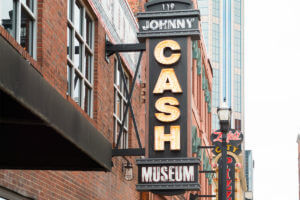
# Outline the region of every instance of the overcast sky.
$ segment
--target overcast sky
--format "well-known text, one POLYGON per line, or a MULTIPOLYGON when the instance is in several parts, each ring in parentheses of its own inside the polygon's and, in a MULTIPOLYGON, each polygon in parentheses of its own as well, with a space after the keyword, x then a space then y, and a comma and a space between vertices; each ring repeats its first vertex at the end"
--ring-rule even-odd
POLYGON ((245 133, 246 149, 252 149, 255 162, 254 177, 254 200, 298 200, 298 177, 297 134, 300 133, 300 0, 245 0, 245 114, 245 133))

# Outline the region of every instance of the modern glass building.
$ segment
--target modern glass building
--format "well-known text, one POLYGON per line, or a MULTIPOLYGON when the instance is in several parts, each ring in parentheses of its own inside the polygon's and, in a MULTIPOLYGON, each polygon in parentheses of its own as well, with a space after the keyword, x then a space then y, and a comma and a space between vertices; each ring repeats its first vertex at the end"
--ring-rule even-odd
POLYGON ((247 192, 245 194, 246 199, 253 199, 253 177, 254 161, 252 155, 252 151, 248 150, 246 150, 245 153, 245 173, 247 185, 247 192))
POLYGON ((244 88, 244 39, 244 0, 198 0, 198 7, 201 13, 201 24, 206 47, 213 69, 213 80, 212 103, 212 129, 214 130, 219 128, 218 117, 217 118, 216 108, 226 99, 228 106, 232 108, 233 114, 231 126, 232 128, 240 130, 244 133, 244 88))

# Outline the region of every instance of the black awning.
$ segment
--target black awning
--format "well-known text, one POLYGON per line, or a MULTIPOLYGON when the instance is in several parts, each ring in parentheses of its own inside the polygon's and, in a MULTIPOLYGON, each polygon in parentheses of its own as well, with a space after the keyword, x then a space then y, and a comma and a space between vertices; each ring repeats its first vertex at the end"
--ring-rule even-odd
POLYGON ((0 169, 31 169, 64 170, 80 170, 111 171, 111 165, 112 145, 88 120, 65 99, 7 42, 4 38, 0 36, 0 169))

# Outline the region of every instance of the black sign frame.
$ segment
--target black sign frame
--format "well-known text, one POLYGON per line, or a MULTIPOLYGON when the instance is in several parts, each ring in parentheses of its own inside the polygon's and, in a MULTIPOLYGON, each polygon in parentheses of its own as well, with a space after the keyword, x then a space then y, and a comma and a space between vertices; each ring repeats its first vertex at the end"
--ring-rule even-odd
POLYGON ((165 195, 170 195, 181 194, 188 190, 200 190, 200 185, 198 181, 200 160, 199 158, 189 158, 191 152, 188 145, 191 145, 191 133, 189 133, 191 128, 191 87, 189 77, 191 76, 190 61, 192 57, 191 47, 192 39, 200 40, 199 20, 200 22, 200 11, 197 9, 193 9, 193 3, 189 0, 154 0, 145 4, 145 8, 146 12, 137 14, 140 29, 137 35, 140 42, 144 42, 147 38, 146 44, 148 53, 148 82, 147 86, 149 97, 148 114, 149 112, 147 127, 148 127, 147 154, 149 158, 143 159, 137 159, 138 173, 138 183, 135 188, 139 191, 150 191, 154 193, 165 195), (155 118, 155 103, 160 97, 175 97, 179 103, 178 107, 180 110, 180 117, 169 123, 160 121, 155 118), (180 181, 177 175, 176 180, 167 182, 163 180, 155 182, 142 182, 142 167, 147 176, 150 176, 150 171, 145 172, 145 170, 153 170, 156 174, 160 166, 167 167, 169 172, 173 173, 173 167, 176 167, 176 173, 184 168, 190 172, 193 171, 193 176, 189 172, 186 177, 194 177, 193 181, 180 181), (179 44, 180 48, 180 59, 171 65, 159 63, 154 56, 155 46, 164 40, 172 40, 171 42, 179 44), (164 142, 164 151, 162 148, 154 150, 154 127, 164 126, 164 134, 169 134, 171 125, 180 126, 180 148, 176 149, 170 150, 170 142, 164 142), (153 94, 153 90, 160 74, 163 68, 173 68, 183 93, 173 93, 170 91, 164 90, 163 94, 153 94))
POLYGON ((137 16, 139 23, 140 30, 137 34, 137 36, 140 41, 144 41, 147 38, 157 38, 170 37, 191 36, 192 39, 199 40, 200 38, 199 22, 200 20, 200 13, 199 9, 192 9, 193 6, 191 1, 187 0, 166 0, 162 1, 160 0, 157 0, 146 3, 145 7, 147 12, 137 13, 137 16), (191 26, 186 28, 179 28, 177 25, 177 28, 170 28, 163 30, 163 28, 158 28, 154 30, 144 30, 143 28, 147 21, 156 20, 175 20, 178 19, 182 19, 186 20, 189 19, 193 19, 193 22, 191 26), (174 9, 168 9, 164 10, 162 5, 166 4, 164 5, 172 4, 176 5, 174 9))
POLYGON ((198 182, 198 178, 199 174, 198 166, 200 165, 200 159, 198 158, 153 158, 151 159, 138 159, 137 158, 136 163, 138 166, 138 172, 140 175, 142 174, 141 169, 142 171, 142 167, 149 166, 155 167, 158 166, 193 166, 195 174, 194 175, 194 181, 187 182, 187 183, 182 182, 178 182, 170 183, 172 182, 164 183, 143 183, 141 179, 141 176, 138 177, 138 183, 136 187, 137 191, 149 191, 149 190, 155 193, 163 193, 166 195, 173 195, 176 190, 181 190, 182 193, 186 190, 200 190, 200 186, 198 182), (167 193, 166 191, 167 188, 167 193))
POLYGON ((155 59, 153 54, 155 46, 161 41, 165 40, 163 39, 153 38, 149 39, 149 64, 152 70, 149 71, 149 77, 154 77, 149 80, 149 130, 148 152, 149 158, 164 158, 183 157, 187 157, 187 140, 188 123, 187 116, 188 112, 187 101, 187 70, 186 66, 187 60, 187 52, 182 50, 187 48, 187 37, 181 37, 179 38, 171 38, 175 41, 178 42, 182 49, 181 52, 181 57, 177 64, 172 66, 173 70, 174 69, 180 85, 184 93, 176 94, 169 91, 164 91, 164 96, 168 96, 175 97, 180 103, 179 107, 181 114, 178 120, 174 122, 168 123, 161 122, 155 118, 154 114, 157 112, 155 108, 155 103, 162 95, 153 94, 153 90, 158 77, 162 69, 167 67, 158 63, 155 59), (170 125, 180 125, 180 151, 170 151, 170 143, 165 143, 165 151, 154 151, 154 126, 165 126, 165 133, 170 133, 170 125))

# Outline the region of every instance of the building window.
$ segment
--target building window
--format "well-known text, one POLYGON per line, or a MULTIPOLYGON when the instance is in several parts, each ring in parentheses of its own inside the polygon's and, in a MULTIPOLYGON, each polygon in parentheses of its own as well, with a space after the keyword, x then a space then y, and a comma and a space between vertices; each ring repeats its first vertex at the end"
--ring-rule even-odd
MULTIPOLYGON (((114 143, 116 146, 119 133, 123 119, 126 105, 127 105, 127 96, 125 90, 125 86, 129 92, 129 79, 126 73, 125 75, 125 79, 126 83, 124 86, 124 83, 122 79, 121 72, 118 68, 118 64, 119 64, 117 59, 115 59, 114 72, 115 72, 114 77, 114 112, 113 116, 114 120, 114 143)), ((123 129, 123 133, 119 144, 119 148, 128 148, 128 131, 129 117, 129 113, 128 111, 125 117, 125 121, 123 129)))
POLYGON ((235 130, 241 131, 241 120, 237 119, 235 119, 235 130))
POLYGON ((220 0, 213 0, 212 3, 212 15, 216 17, 219 17, 220 7, 220 0))
POLYGON ((234 3, 234 22, 237 24, 241 24, 241 0, 235 0, 234 3))
POLYGON ((212 117, 212 130, 214 131, 219 129, 220 128, 219 125, 219 120, 217 114, 213 114, 212 117))
POLYGON ((34 58, 36 58, 35 52, 36 46, 36 6, 36 0, 4 0, 6 1, 1 1, 0 6, 0 25, 9 32, 24 49, 34 58))
POLYGON ((68 0, 68 16, 67 39, 67 62, 68 60, 67 69, 68 93, 74 100, 88 115, 92 117, 92 107, 93 79, 93 54, 94 56, 93 47, 94 25, 92 19, 87 12, 84 6, 78 1, 72 0, 68 0))
POLYGON ((237 112, 241 112, 241 76, 239 74, 235 74, 234 77, 234 111, 237 112))
POLYGON ((212 26, 212 55, 213 53, 212 60, 215 62, 219 62, 220 60, 220 28, 219 24, 213 23, 212 26))
POLYGON ((200 10, 201 17, 202 16, 207 16, 209 11, 208 12, 209 8, 208 0, 198 0, 198 7, 200 10))
POLYGON ((207 52, 209 52, 209 40, 208 33, 209 31, 208 22, 201 22, 201 26, 204 39, 204 41, 206 48, 207 52))
POLYGON ((234 64, 235 68, 236 68, 240 69, 241 67, 241 31, 239 31, 235 30, 234 33, 234 64))
POLYGON ((212 98, 212 105, 213 107, 217 107, 221 106, 219 104, 220 100, 219 79, 219 69, 214 69, 213 67, 213 81, 212 98))

